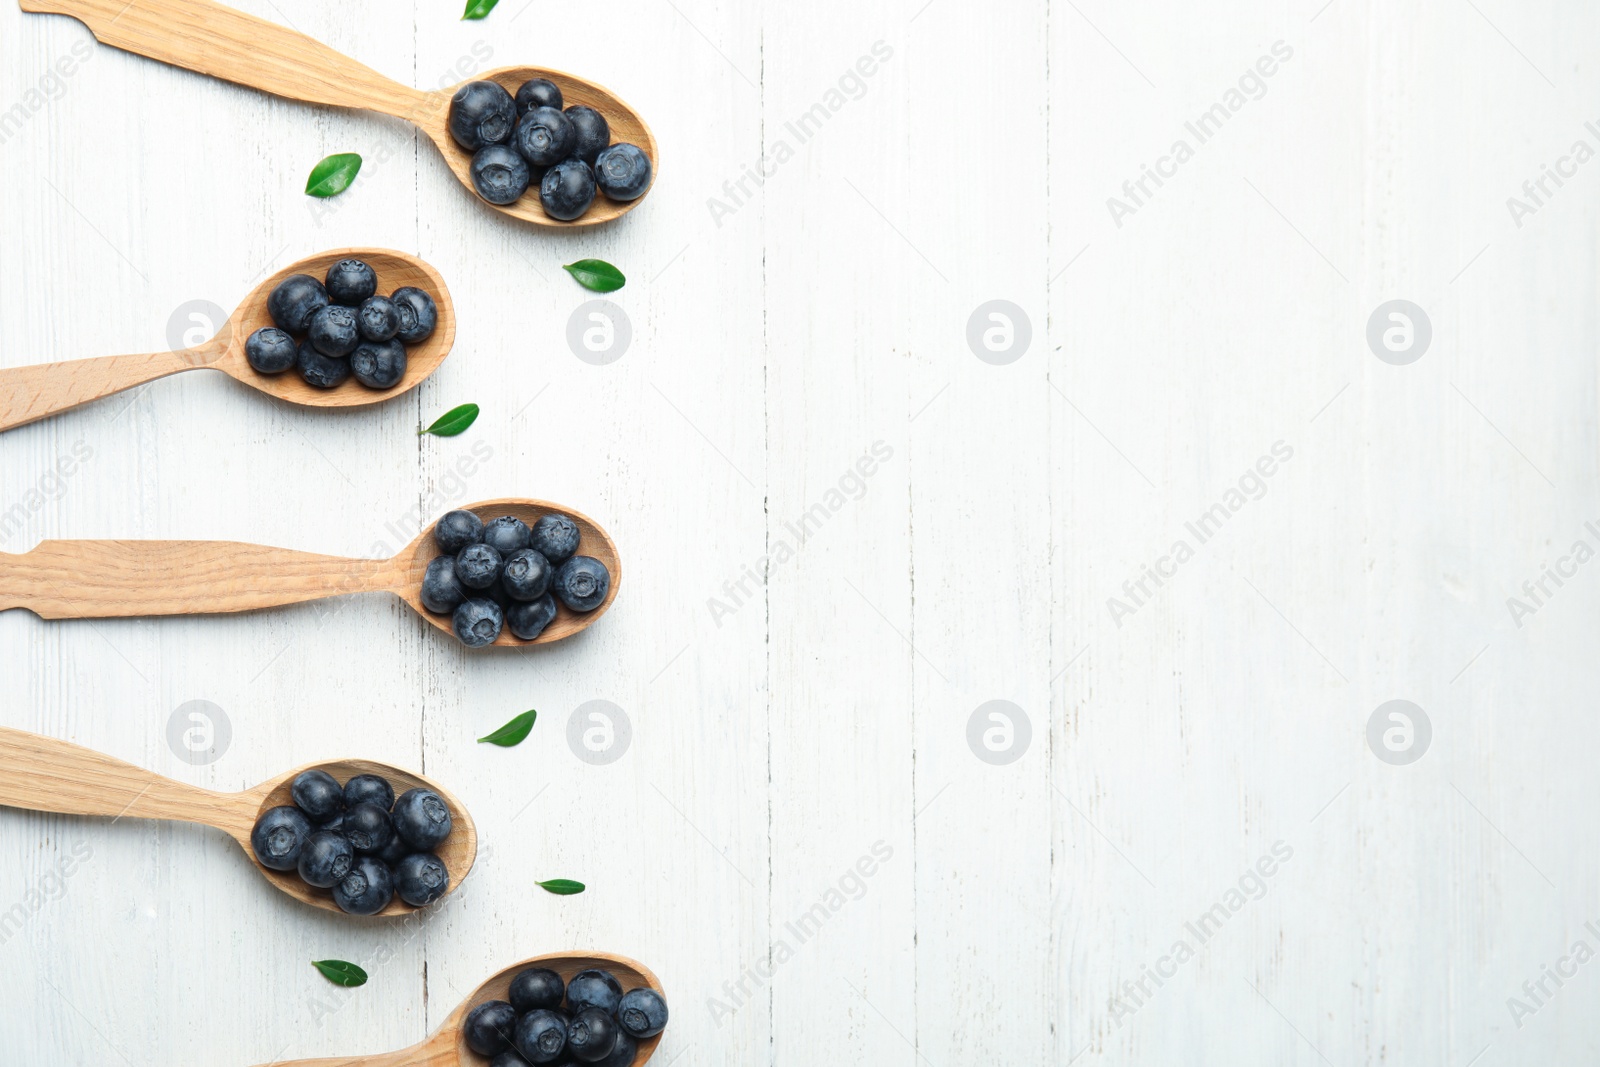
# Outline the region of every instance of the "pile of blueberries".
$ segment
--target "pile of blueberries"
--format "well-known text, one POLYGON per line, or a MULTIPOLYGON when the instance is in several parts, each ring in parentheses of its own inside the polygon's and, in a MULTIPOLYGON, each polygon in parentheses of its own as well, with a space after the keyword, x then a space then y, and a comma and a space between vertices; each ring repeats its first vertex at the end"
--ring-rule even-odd
POLYGON ((447 804, 437 792, 424 788, 410 789, 397 799, 390 783, 378 775, 365 774, 352 777, 343 786, 324 770, 308 770, 295 777, 290 787, 293 804, 271 808, 258 819, 251 836, 252 849, 262 865, 277 871, 296 871, 307 885, 330 890, 335 904, 346 913, 371 916, 385 909, 396 894, 410 906, 421 908, 440 898, 449 886, 450 873, 434 851, 449 837, 454 824, 447 804))
POLYGON ((444 554, 431 560, 424 574, 420 599, 428 612, 451 615, 454 634, 470 649, 492 644, 507 625, 519 640, 534 641, 557 615, 556 598, 574 612, 589 612, 603 604, 610 589, 610 571, 596 558, 576 555, 581 534, 574 520, 558 512, 539 517, 532 526, 513 516, 502 516, 485 523, 473 512, 458 509, 443 516, 434 527, 434 541, 444 554))
POLYGON ((474 1007, 464 1022, 464 1037, 471 1050, 492 1059, 491 1067, 539 1067, 556 1064, 596 1064, 602 1067, 630 1067, 636 1058, 638 1042, 661 1034, 668 1021, 668 1008, 663 998, 650 988, 637 988, 626 993, 611 972, 597 969, 581 971, 565 987, 559 974, 547 968, 532 968, 521 972, 511 981, 508 1001, 490 1001, 474 1007))
POLYGON ((305 381, 316 388, 333 389, 353 375, 363 386, 378 390, 391 389, 404 378, 407 365, 406 346, 421 343, 434 333, 438 317, 436 303, 428 293, 415 287, 401 287, 388 296, 377 295, 378 279, 371 265, 353 257, 335 263, 327 272, 325 283, 305 274, 292 275, 279 284, 268 298, 268 311, 276 326, 259 328, 246 340, 245 353, 252 368, 261 374, 276 375, 296 365, 305 381))
POLYGON ((452 98, 447 122, 452 138, 472 156, 470 171, 474 187, 483 199, 497 205, 513 204, 535 183, 545 214, 563 222, 578 219, 591 206, 597 189, 611 200, 630 201, 642 195, 651 184, 651 161, 639 147, 626 143, 611 144, 609 125, 599 111, 580 104, 564 108, 560 88, 544 78, 525 81, 514 97, 496 82, 483 80, 466 83, 452 98))

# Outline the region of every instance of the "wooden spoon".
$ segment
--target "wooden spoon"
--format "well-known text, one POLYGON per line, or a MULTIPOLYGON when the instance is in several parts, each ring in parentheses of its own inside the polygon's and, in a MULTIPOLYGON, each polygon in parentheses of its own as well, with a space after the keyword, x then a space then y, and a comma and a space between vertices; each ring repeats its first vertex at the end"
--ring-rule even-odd
MULTIPOLYGON (((37 811, 86 816, 126 817, 198 823, 221 829, 234 838, 269 882, 295 899, 343 915, 328 893, 305 884, 295 872, 270 870, 259 863, 250 844, 251 832, 260 815, 274 807, 291 804, 290 785, 297 775, 308 769, 323 769, 342 783, 359 774, 376 774, 388 780, 398 794, 418 786, 432 789, 445 799, 454 819, 451 835, 436 852, 452 876, 446 895, 456 890, 473 866, 477 852, 477 831, 466 809, 456 797, 435 782, 389 765, 365 760, 326 761, 301 767, 241 793, 216 792, 175 781, 78 745, 9 728, 0 728, 0 805, 37 811)), ((379 915, 406 915, 417 911, 396 897, 379 915)))
MULTIPOLYGON (((639 962, 619 955, 594 952, 579 955, 557 953, 534 957, 501 971, 482 985, 453 1011, 437 1031, 419 1044, 391 1053, 378 1055, 293 1061, 276 1061, 262 1067, 485 1067, 491 1061, 471 1050, 466 1044, 462 1031, 466 1016, 478 1005, 491 1000, 507 1000, 510 982, 519 972, 530 967, 543 967, 556 971, 566 983, 580 971, 595 968, 608 970, 617 978, 624 990, 646 987, 664 995, 659 979, 639 962)), ((654 1055, 663 1035, 639 1041, 634 1067, 641 1067, 654 1055)))
POLYGON ((258 284, 212 339, 185 351, 94 358, 0 370, 0 431, 9 430, 156 379, 194 369, 218 370, 248 386, 290 402, 306 406, 348 408, 378 403, 410 390, 434 372, 451 350, 457 328, 452 300, 443 279, 435 269, 418 258, 394 251, 368 248, 346 248, 314 255, 284 268, 258 284), (271 292, 289 275, 304 273, 321 280, 334 262, 353 257, 366 261, 377 272, 380 288, 385 295, 405 286, 419 287, 433 297, 439 313, 436 331, 422 344, 407 347, 407 371, 401 382, 387 390, 370 390, 352 379, 331 390, 309 386, 294 368, 277 375, 262 375, 249 366, 243 347, 254 330, 273 324, 266 305, 271 292))
MULTIPOLYGON (((627 212, 644 198, 618 203, 598 194, 588 212, 568 223, 545 216, 535 190, 509 206, 490 205, 477 196, 468 171, 471 155, 458 146, 447 131, 449 103, 457 87, 425 92, 397 83, 309 37, 208 0, 18 0, 24 11, 66 14, 83 21, 100 42, 156 60, 291 99, 323 105, 358 108, 390 115, 415 124, 433 140, 458 178, 481 203, 533 224, 556 227, 579 227, 604 223, 627 212)), ((507 67, 471 80, 494 80, 513 93, 527 79, 545 77, 561 88, 565 105, 582 104, 595 108, 606 118, 615 142, 633 143, 645 152, 652 165, 652 181, 659 168, 659 146, 642 118, 607 89, 571 74, 535 67, 507 67)))
MULTIPOLYGON (((438 629, 453 633, 450 617, 429 613, 420 602, 421 583, 427 566, 439 553, 431 524, 397 555, 387 560, 352 559, 237 542, 78 540, 44 541, 25 554, 0 553, 0 611, 23 607, 46 619, 135 617, 161 615, 232 613, 317 600, 350 593, 385 591, 396 594, 438 629)), ((599 559, 611 573, 608 597, 593 611, 577 614, 558 601, 558 614, 534 642, 520 641, 506 628, 495 644, 509 646, 553 643, 587 628, 610 608, 620 587, 620 560, 616 544, 594 521, 573 510, 543 501, 512 498, 483 502, 467 508, 486 520, 510 514, 531 525, 538 517, 559 511, 573 519, 582 535, 578 553, 599 559)))

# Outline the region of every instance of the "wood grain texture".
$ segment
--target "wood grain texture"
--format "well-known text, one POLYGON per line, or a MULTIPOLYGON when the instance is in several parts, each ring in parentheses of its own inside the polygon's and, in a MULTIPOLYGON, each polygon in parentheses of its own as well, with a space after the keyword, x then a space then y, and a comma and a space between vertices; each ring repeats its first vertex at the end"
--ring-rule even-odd
MULTIPOLYGON (((441 631, 453 632, 450 617, 429 613, 420 600, 421 583, 429 563, 440 554, 429 525, 396 557, 379 560, 350 559, 245 543, 194 541, 46 541, 20 556, 0 553, 0 611, 21 608, 51 620, 247 612, 365 592, 392 592, 441 631)), ((578 613, 558 601, 556 616, 534 641, 522 641, 505 629, 495 644, 506 648, 556 642, 586 629, 609 609, 620 589, 621 561, 614 541, 589 517, 546 501, 503 499, 470 506, 485 520, 509 514, 531 525, 540 517, 559 511, 573 519, 580 532, 579 555, 593 556, 606 566, 612 578, 605 600, 592 611, 578 613)))
MULTIPOLYGON (((220 829, 234 838, 266 879, 290 897, 336 914, 343 914, 327 892, 305 884, 296 873, 268 869, 255 857, 251 842, 252 828, 269 809, 292 804, 291 785, 305 770, 320 769, 332 775, 342 785, 360 774, 374 774, 387 779, 398 795, 415 788, 434 789, 446 802, 453 816, 451 836, 435 851, 451 874, 446 896, 458 889, 475 864, 478 845, 476 827, 461 801, 439 784, 412 773, 370 760, 339 760, 300 767, 238 794, 218 793, 186 785, 71 743, 7 728, 0 728, 0 805, 61 814, 192 822, 220 829)), ((397 897, 377 917, 409 916, 418 911, 397 897)))
POLYGON ((213 338, 188 350, 147 355, 104 357, 0 370, 0 431, 14 428, 184 370, 217 369, 247 386, 289 402, 311 407, 348 408, 379 403, 413 389, 433 373, 453 348, 457 328, 453 301, 442 277, 432 267, 413 256, 384 249, 342 248, 307 257, 278 270, 254 288, 213 338), (249 365, 244 346, 255 330, 274 325, 267 308, 271 294, 283 280, 298 273, 322 280, 335 262, 352 257, 365 260, 377 273, 381 292, 387 294, 408 286, 422 289, 435 299, 439 321, 433 334, 419 344, 407 347, 407 371, 398 383, 387 390, 372 390, 351 379, 331 390, 312 387, 293 369, 278 375, 261 375, 249 365))
MULTIPOLYGON (((208 0, 18 0, 24 11, 68 14, 84 22, 101 42, 166 63, 296 100, 376 111, 416 123, 434 142, 458 179, 470 192, 474 189, 469 170, 471 158, 450 136, 446 122, 454 86, 426 93, 397 83, 306 36, 208 0)), ((585 104, 605 115, 616 143, 632 143, 644 150, 652 165, 652 185, 658 168, 659 148, 642 118, 604 87, 569 74, 540 67, 507 67, 485 74, 513 92, 526 80, 543 76, 562 87, 565 105, 585 104)), ((564 221, 545 216, 536 192, 510 205, 486 205, 535 225, 575 229, 608 222, 631 210, 648 195, 648 189, 639 198, 618 202, 597 193, 593 206, 576 220, 564 221)))

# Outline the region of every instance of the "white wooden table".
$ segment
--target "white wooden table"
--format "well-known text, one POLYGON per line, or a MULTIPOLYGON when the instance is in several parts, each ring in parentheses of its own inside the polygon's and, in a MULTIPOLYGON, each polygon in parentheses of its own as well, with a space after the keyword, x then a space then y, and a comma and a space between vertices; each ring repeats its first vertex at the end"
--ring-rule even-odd
POLYGON ((1600 965, 1563 961, 1600 916, 1592 827, 1600 567, 1562 561, 1599 515, 1595 418, 1597 162, 1562 161, 1580 139, 1594 151, 1600 11, 1575 1, 1113 3, 1108 0, 790 4, 644 0, 573 6, 505 0, 486 22, 458 22, 455 2, 240 0, 401 80, 429 88, 491 66, 533 62, 590 75, 643 110, 663 145, 659 183, 644 206, 610 228, 565 235, 508 224, 461 191, 430 147, 394 120, 294 105, 96 46, 77 22, 0 7, 0 363, 164 349, 197 300, 229 309, 266 270, 322 248, 374 243, 419 252, 449 278, 462 322, 456 353, 415 395, 354 415, 288 409, 216 376, 188 375, 0 437, 0 549, 21 552, 42 537, 224 538, 359 555, 391 552, 449 505, 511 494, 565 501, 609 526, 628 567, 617 607, 583 637, 526 655, 469 655, 383 596, 235 618, 46 624, 20 611, 0 616, 0 722, 83 743, 193 783, 231 790, 320 757, 362 755, 425 769, 467 800, 487 846, 470 883, 414 935, 318 913, 270 890, 222 835, 188 827, 0 813, 1 1063, 241 1064, 387 1050, 420 1039, 489 972, 536 952, 589 946, 635 955, 660 973, 674 1008, 662 1064, 1500 1064, 1593 1062, 1600 965), (588 298, 559 267, 586 255, 620 265, 630 346, 603 366, 568 349, 568 321, 588 298), (591 700, 621 708, 631 740, 619 759, 586 763, 568 743, 569 718, 591 700), (1367 344, 1368 318, 1391 299, 1426 312, 1430 345, 1381 360, 1367 344), (168 743, 168 722, 192 700, 220 708, 232 740, 212 763, 168 743), (1424 709, 1432 739, 1414 756, 1368 745, 1369 718, 1397 698, 1424 709), (357 186, 328 212, 300 192, 312 163, 335 150, 368 156, 357 186), (462 438, 418 440, 416 425, 468 400, 485 414, 462 438), (309 959, 367 960, 373 981, 348 995, 323 982, 309 959), (509 752, 473 740, 530 706, 541 713, 531 740, 509 752), (585 880, 585 895, 553 898, 531 885, 550 876, 585 880))

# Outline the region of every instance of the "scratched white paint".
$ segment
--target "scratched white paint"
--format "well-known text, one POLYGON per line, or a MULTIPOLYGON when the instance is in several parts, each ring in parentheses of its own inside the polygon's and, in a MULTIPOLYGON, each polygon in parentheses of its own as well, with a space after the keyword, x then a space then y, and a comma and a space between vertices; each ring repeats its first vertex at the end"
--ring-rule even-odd
POLYGON ((393 120, 290 104, 95 46, 78 23, 0 6, 0 117, 0 183, 0 360, 6 365, 164 347, 171 311, 198 298, 229 308, 268 269, 322 248, 370 243, 418 251, 449 278, 462 323, 456 352, 431 383, 388 407, 341 415, 292 410, 206 374, 171 380, 0 437, 0 515, 24 505, 6 552, 46 537, 227 537, 351 555, 391 552, 447 505, 515 493, 569 502, 608 525, 625 555, 622 599, 583 637, 532 654, 469 656, 382 596, 229 619, 45 624, 19 611, 0 617, 0 721, 86 744, 192 783, 234 790, 315 758, 360 754, 423 768, 467 800, 486 846, 472 880, 415 937, 309 910, 266 888, 230 841, 200 828, 0 813, 0 913, 42 889, 38 911, 0 945, 5 1062, 239 1063, 381 1051, 420 1039, 495 968, 535 953, 588 946, 636 955, 664 978, 675 1009, 661 1063, 1470 1064, 1589 1063, 1600 1050, 1589 965, 1559 986, 1545 977, 1600 914, 1590 826, 1598 570, 1583 565, 1518 621, 1505 603, 1594 534, 1597 163, 1562 162, 1593 130, 1600 18, 1585 4, 1290 2, 747 5, 636 0, 574 12, 508 0, 484 23, 456 22, 456 5, 252 0, 244 5, 418 86, 523 61, 593 76, 645 111, 663 147, 659 185, 618 225, 568 235, 510 225, 459 190, 431 148, 393 120), (595 367, 568 351, 567 320, 588 297, 559 268, 584 255, 618 263, 633 340, 621 360, 595 367), (1394 367, 1367 349, 1368 316, 1393 298, 1425 309, 1433 341, 1417 362, 1394 367), (165 742, 172 711, 197 698, 225 709, 234 738, 217 763, 189 766, 165 742), (1412 765, 1382 763, 1365 740, 1373 709, 1394 698, 1425 709, 1433 741, 1412 765), (623 708, 633 740, 615 763, 586 763, 568 747, 568 717, 591 699, 623 708), (1032 339, 1013 363, 981 361, 968 346, 969 317, 996 299, 1020 307, 1032 339), (299 192, 312 162, 351 149, 370 162, 327 216, 299 192), (985 763, 967 744, 975 710, 1010 701, 1015 762, 985 763), (486 412, 463 438, 417 440, 416 425, 468 399, 486 412), (338 995, 306 963, 325 956, 372 961, 369 986, 338 995), (528 706, 541 712, 532 739, 510 752, 472 742, 528 706), (549 876, 588 882, 575 899, 530 888, 549 876))

